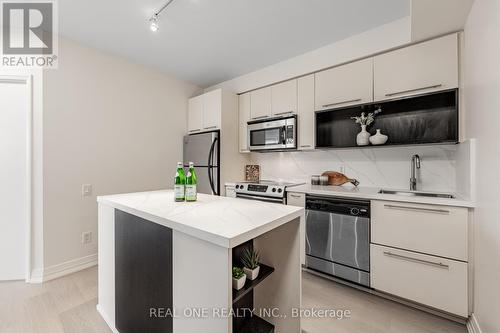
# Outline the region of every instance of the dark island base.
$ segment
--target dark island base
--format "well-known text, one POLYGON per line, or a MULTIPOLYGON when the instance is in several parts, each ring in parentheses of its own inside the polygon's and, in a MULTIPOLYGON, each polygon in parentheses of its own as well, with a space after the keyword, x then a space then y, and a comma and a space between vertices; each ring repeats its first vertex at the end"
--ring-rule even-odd
POLYGON ((169 316, 154 316, 155 311, 161 310, 172 309, 173 303, 172 250, 172 230, 165 227, 119 210, 115 210, 115 308, 115 319, 116 327, 120 333, 136 333, 140 332, 157 333, 173 333, 173 319, 169 316))

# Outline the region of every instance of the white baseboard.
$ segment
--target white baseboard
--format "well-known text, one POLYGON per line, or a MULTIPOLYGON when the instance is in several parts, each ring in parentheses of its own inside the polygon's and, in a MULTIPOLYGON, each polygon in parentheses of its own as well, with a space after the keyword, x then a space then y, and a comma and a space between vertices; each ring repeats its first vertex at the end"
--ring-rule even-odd
POLYGON ((31 275, 30 283, 41 283, 64 276, 87 268, 97 265, 97 253, 91 255, 75 259, 65 262, 44 268, 34 269, 31 275))
POLYGON ((96 306, 96 308, 98 312, 104 320, 113 333, 119 333, 117 329, 115 328, 113 323, 108 316, 103 310, 98 303, 96 306))
POLYGON ((43 281, 43 268, 36 268, 31 272, 31 276, 29 282, 35 284, 44 282, 43 281))
POLYGON ((471 333, 482 333, 478 322, 476 317, 473 312, 466 324, 468 332, 471 333))

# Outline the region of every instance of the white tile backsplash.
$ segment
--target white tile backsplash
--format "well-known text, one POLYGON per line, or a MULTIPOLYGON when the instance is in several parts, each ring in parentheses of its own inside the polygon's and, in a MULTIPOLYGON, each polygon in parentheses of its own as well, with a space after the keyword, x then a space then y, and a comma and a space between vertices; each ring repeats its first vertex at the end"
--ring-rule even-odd
POLYGON ((405 189, 409 188, 410 168, 410 159, 413 154, 419 154, 421 158, 421 169, 417 171, 418 185, 419 190, 457 192, 457 160, 459 145, 436 145, 432 146, 389 147, 331 150, 318 150, 306 152, 298 152, 252 153, 251 162, 261 166, 261 179, 289 180, 309 182, 311 175, 318 174, 328 170, 335 171, 343 171, 349 177, 354 178, 361 182, 360 186, 405 189))

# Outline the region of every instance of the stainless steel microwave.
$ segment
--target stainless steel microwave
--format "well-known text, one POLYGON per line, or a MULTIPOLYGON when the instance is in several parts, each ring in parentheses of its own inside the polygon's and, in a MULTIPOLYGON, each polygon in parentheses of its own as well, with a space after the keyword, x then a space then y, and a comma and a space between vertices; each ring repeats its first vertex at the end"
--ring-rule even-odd
POLYGON ((249 149, 252 151, 277 150, 297 149, 297 116, 295 115, 283 117, 263 119, 259 120, 249 121, 247 128, 249 149))

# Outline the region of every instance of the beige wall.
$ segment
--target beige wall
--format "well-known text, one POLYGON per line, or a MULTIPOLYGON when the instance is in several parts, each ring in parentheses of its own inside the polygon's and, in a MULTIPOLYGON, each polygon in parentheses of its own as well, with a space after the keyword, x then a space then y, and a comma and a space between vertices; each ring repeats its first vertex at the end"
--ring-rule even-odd
POLYGON ((478 205, 474 215, 474 235, 475 239, 474 254, 475 259, 474 312, 483 333, 493 333, 500 332, 500 283, 500 262, 498 258, 500 251, 500 200, 498 193, 500 162, 499 128, 500 120, 500 42, 499 38, 500 28, 500 2, 496 0, 476 0, 474 4, 465 28, 465 100, 467 111, 467 124, 468 136, 477 138, 477 199, 478 205))
POLYGON ((170 188, 176 163, 182 156, 182 138, 186 129, 187 99, 200 88, 159 73, 157 70, 146 68, 63 39, 59 44, 59 69, 44 72, 43 162, 44 200, 43 210, 44 226, 44 265, 46 269, 67 261, 95 254, 97 250, 97 214, 96 195, 170 188), (93 184, 93 196, 81 197, 81 184, 93 184), (81 233, 85 231, 93 231, 93 240, 91 244, 81 244, 81 233))
POLYGON ((458 31, 463 29, 470 9, 474 0, 412 0, 411 5, 411 32, 412 42, 428 39, 436 36, 458 31))

